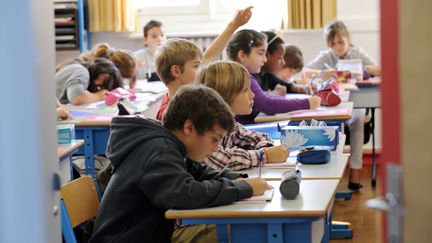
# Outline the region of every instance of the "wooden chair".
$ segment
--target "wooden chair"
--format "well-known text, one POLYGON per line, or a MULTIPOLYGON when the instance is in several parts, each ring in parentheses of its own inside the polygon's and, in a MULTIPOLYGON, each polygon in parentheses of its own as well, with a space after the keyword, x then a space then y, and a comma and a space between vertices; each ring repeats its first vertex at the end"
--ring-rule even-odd
POLYGON ((77 226, 96 216, 99 206, 99 199, 97 187, 90 176, 84 176, 67 183, 61 187, 60 193, 61 199, 60 203, 61 211, 62 232, 66 243, 76 243, 77 239, 73 229, 77 226))

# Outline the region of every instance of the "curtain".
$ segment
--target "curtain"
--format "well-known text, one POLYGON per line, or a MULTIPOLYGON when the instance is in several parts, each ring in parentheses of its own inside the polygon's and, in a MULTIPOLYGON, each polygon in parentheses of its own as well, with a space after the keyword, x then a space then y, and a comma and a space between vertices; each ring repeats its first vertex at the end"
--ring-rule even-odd
POLYGON ((134 5, 134 0, 88 0, 89 24, 91 32, 117 32, 134 31, 135 23, 135 19, 136 11, 134 5))
POLYGON ((337 4, 336 0, 288 0, 288 22, 283 24, 285 28, 294 29, 314 29, 321 28, 327 24, 332 19, 336 18, 337 14, 337 4))

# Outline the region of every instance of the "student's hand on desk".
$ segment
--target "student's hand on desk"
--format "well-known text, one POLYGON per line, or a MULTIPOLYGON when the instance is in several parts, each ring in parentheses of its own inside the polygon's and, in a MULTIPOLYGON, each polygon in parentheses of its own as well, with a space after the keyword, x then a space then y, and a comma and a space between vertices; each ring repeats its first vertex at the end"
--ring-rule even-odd
POLYGON ((105 98, 105 93, 108 91, 104 89, 99 91, 98 90, 95 94, 96 96, 97 94, 97 96, 100 100, 104 100, 105 98))
POLYGON ((317 96, 313 96, 308 99, 309 101, 309 105, 310 109, 316 109, 320 106, 321 98, 317 96))
POLYGON ((63 120, 72 119, 70 112, 63 106, 61 106, 57 108, 57 119, 59 120, 63 120))
POLYGON ((275 94, 281 96, 285 96, 287 93, 287 88, 285 86, 278 84, 277 84, 274 89, 275 94))
POLYGON ((251 17, 252 15, 252 11, 250 10, 254 7, 252 6, 247 7, 247 8, 240 10, 237 11, 231 23, 235 25, 237 28, 247 23, 251 17))
POLYGON ((289 155, 289 152, 287 148, 283 145, 278 145, 276 146, 268 147, 264 148, 265 153, 267 158, 267 162, 270 163, 280 163, 285 162, 289 155))
POLYGON ((265 179, 261 178, 248 178, 250 179, 245 179, 248 184, 252 187, 253 191, 253 196, 255 196, 262 195, 265 191, 273 188, 272 186, 266 183, 265 179))

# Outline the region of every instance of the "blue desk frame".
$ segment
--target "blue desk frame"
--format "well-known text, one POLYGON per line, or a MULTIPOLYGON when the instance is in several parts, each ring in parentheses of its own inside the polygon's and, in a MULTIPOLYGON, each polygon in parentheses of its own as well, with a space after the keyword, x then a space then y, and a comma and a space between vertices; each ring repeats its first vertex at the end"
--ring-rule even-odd
MULTIPOLYGON (((323 218, 317 217, 298 217, 276 218, 271 218, 185 218, 181 220, 183 224, 216 224, 218 240, 219 243, 226 243, 230 241, 227 232, 227 226, 229 223, 231 230, 231 242, 239 243, 262 242, 274 243, 293 242, 312 242, 311 233, 312 235, 312 223, 323 218)), ((324 234, 321 242, 325 243, 329 241, 328 220, 324 219, 324 234)))
POLYGON ((80 148, 76 154, 83 154, 85 159, 85 173, 90 176, 95 177, 94 159, 94 155, 100 154, 105 155, 107 147, 107 142, 109 137, 110 131, 110 126, 75 126, 75 135, 77 139, 84 139, 84 146, 80 148))

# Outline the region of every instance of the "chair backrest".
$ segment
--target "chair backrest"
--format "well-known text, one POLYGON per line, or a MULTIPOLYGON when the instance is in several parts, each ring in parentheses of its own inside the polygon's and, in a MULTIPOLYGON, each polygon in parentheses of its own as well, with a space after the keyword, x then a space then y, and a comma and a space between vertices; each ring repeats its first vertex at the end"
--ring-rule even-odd
POLYGON ((60 194, 65 206, 67 214, 69 218, 72 228, 96 216, 99 206, 99 199, 97 189, 93 180, 90 176, 84 176, 67 183, 61 187, 60 194))

